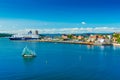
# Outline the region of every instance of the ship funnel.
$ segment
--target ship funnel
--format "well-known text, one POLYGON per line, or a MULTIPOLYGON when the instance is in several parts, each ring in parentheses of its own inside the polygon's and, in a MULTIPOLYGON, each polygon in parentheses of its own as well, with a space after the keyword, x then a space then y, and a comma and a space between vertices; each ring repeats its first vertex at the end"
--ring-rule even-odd
POLYGON ((37 35, 39 34, 37 29, 35 32, 36 36, 37 35))

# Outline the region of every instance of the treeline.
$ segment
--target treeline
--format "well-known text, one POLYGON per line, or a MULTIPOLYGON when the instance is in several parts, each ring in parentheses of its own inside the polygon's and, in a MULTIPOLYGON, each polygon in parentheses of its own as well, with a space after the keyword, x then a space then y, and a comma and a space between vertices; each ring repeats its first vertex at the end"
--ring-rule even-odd
POLYGON ((11 37, 12 35, 13 34, 1 33, 0 32, 0 37, 11 37))

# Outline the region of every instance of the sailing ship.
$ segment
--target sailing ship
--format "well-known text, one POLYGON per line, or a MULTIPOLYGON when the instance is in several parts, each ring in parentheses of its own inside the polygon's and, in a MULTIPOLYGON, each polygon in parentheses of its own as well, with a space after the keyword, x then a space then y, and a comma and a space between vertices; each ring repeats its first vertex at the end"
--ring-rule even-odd
POLYGON ((27 46, 23 49, 22 56, 25 57, 35 57, 36 55, 36 53, 31 50, 27 48, 27 46))

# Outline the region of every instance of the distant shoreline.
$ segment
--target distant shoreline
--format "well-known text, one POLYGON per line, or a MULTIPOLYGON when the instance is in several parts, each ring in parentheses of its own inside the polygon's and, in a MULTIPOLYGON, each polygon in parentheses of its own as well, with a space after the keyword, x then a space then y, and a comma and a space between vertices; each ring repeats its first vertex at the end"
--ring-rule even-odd
MULTIPOLYGON (((20 39, 12 39, 14 41, 20 41, 25 42, 23 41, 32 42, 44 42, 59 43, 63 43, 76 44, 91 45, 97 45, 99 46, 106 45, 110 46, 109 45, 117 46, 119 45, 120 47, 120 44, 116 44, 118 43, 117 41, 117 37, 115 36, 119 36, 119 33, 109 34, 111 33, 107 34, 103 33, 104 34, 99 34, 93 33, 95 34, 91 33, 87 33, 83 35, 81 34, 82 35, 76 34, 62 34, 56 35, 58 34, 54 35, 38 35, 38 31, 36 35, 39 37, 35 38, 31 36, 29 35, 31 34, 27 34, 27 37, 26 35, 22 37, 21 38, 19 34, 18 36, 17 34, 18 38, 20 37, 20 39)), ((15 38, 17 37, 13 37, 11 38, 15 38)), ((9 39, 11 40, 10 37, 9 39)), ((34 35, 33 33, 32 35, 34 35)))
POLYGON ((27 42, 43 42, 56 43, 63 43, 72 44, 76 44, 89 45, 94 45, 98 46, 107 45, 114 45, 112 44, 95 44, 91 42, 80 42, 68 41, 47 41, 35 40, 27 40, 27 42))

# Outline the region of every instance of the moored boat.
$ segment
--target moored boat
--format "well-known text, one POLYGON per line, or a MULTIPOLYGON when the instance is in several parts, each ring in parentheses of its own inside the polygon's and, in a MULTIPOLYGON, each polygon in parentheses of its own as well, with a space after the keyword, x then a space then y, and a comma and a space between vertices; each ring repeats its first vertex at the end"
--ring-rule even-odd
POLYGON ((36 30, 34 34, 33 35, 32 31, 30 31, 26 34, 16 34, 10 37, 9 39, 12 40, 38 40, 39 38, 38 30, 37 32, 36 30))

